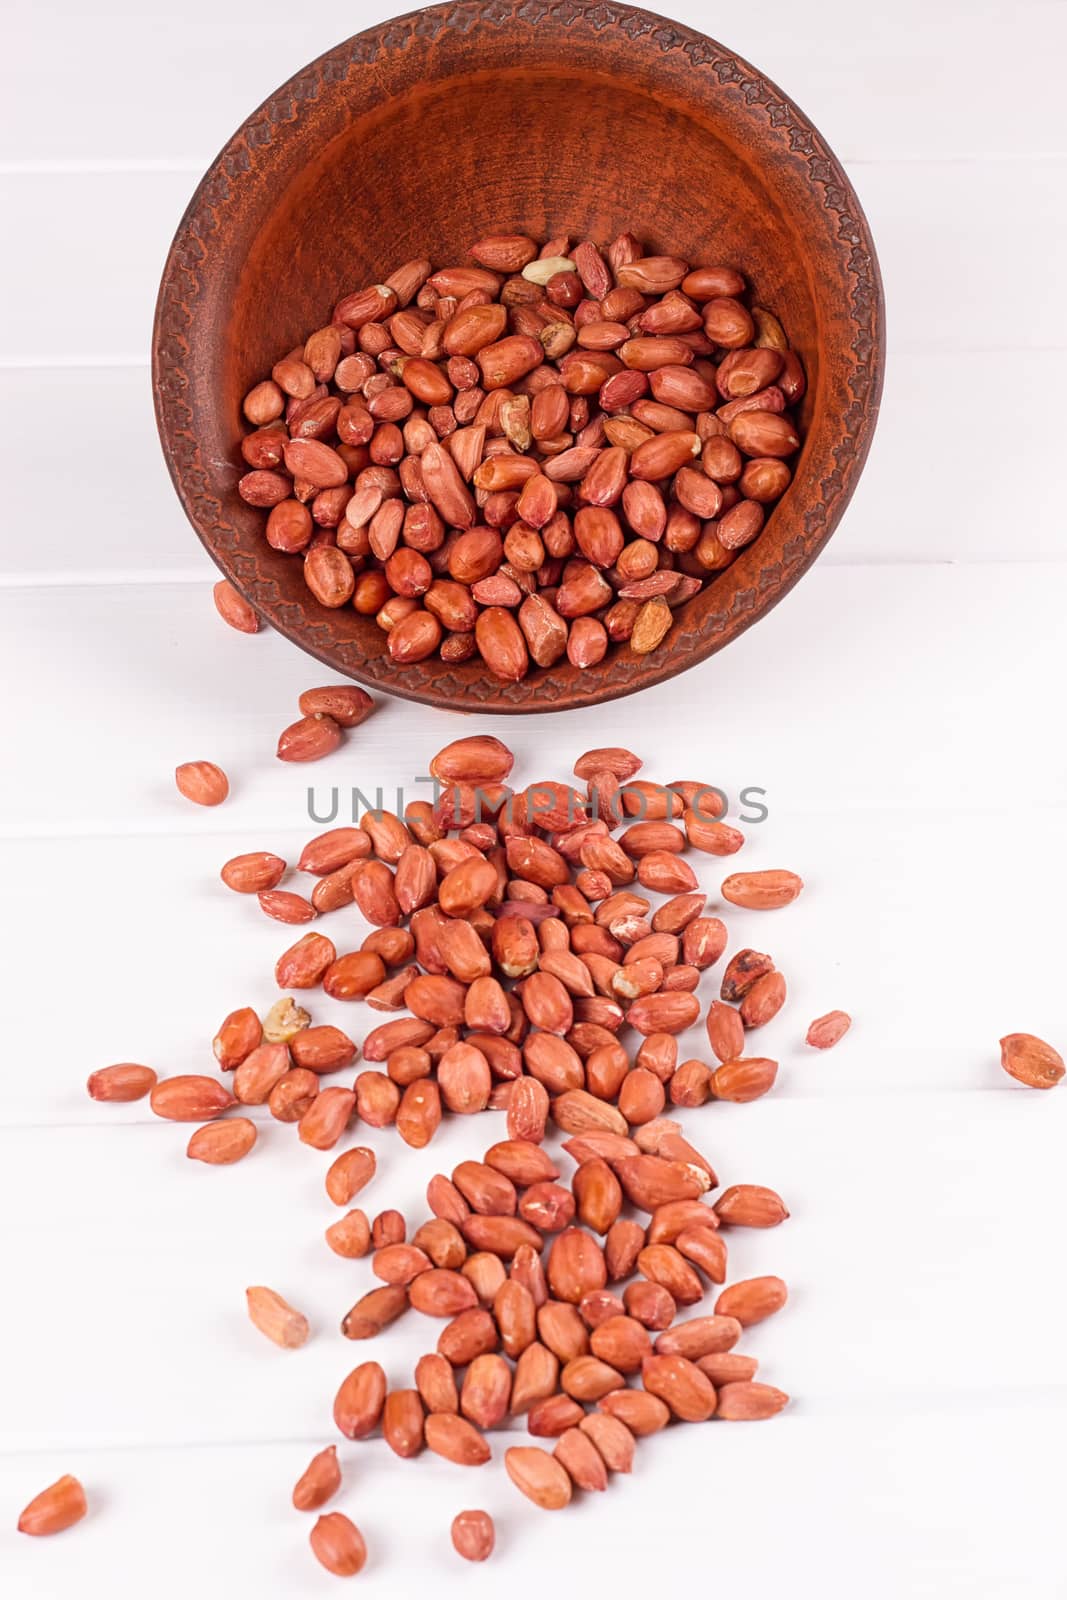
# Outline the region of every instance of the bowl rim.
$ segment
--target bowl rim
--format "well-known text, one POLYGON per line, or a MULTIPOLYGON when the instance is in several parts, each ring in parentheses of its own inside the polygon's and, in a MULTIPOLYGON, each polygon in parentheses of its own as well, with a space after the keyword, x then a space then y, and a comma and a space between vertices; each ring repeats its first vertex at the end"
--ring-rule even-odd
MULTIPOLYGON (((152 378, 156 422, 165 461, 187 519, 219 569, 274 629, 335 672, 388 694, 462 712, 521 714, 581 708, 637 693, 707 659, 746 630, 789 592, 820 553, 840 522, 867 459, 879 412, 885 361, 885 304, 877 256, 862 205, 840 163, 811 120, 764 74, 720 43, 680 23, 634 6, 586 0, 444 0, 437 4, 378 23, 327 50, 267 97, 243 122, 207 169, 178 224, 161 276, 152 332, 152 378), (849 395, 838 445, 822 452, 816 500, 799 505, 780 560, 762 561, 759 538, 725 571, 741 582, 726 607, 714 608, 714 581, 678 610, 664 645, 644 658, 616 646, 600 666, 581 672, 564 661, 512 684, 451 668, 437 658, 399 668, 387 655, 371 657, 330 637, 334 615, 286 596, 253 556, 243 553, 223 502, 233 486, 220 483, 220 470, 233 475, 233 464, 203 461, 198 441, 193 354, 196 302, 201 297, 219 212, 232 200, 234 175, 248 173, 294 110, 345 84, 349 73, 373 69, 380 56, 435 42, 451 27, 468 37, 476 29, 534 25, 563 37, 570 28, 622 34, 630 46, 644 40, 662 55, 682 52, 693 70, 709 74, 716 93, 737 96, 736 111, 763 119, 762 134, 777 158, 821 192, 829 239, 848 287, 843 304, 851 331, 849 395)), ((788 497, 775 509, 779 520, 787 510, 788 497)), ((797 467, 812 465, 804 448, 797 467)))

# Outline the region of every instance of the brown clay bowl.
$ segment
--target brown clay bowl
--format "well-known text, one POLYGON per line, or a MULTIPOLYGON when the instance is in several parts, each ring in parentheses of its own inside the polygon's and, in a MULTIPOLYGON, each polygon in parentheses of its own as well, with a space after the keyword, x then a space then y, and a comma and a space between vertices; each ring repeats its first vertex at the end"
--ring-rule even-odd
POLYGON ((465 711, 532 712, 589 705, 662 681, 720 649, 769 610, 805 572, 834 531, 862 469, 876 422, 882 378, 884 313, 878 264, 862 209, 839 164, 811 122, 773 84, 723 46, 678 24, 625 5, 542 0, 457 0, 389 21, 346 41, 291 79, 244 123, 207 172, 182 219, 163 272, 154 332, 153 371, 159 433, 175 486, 196 532, 220 568, 271 625, 335 671, 393 694, 465 711), (324 321, 340 294, 378 280, 406 259, 464 260, 468 243, 493 230, 608 240, 629 228, 651 252, 740 265, 757 300, 777 312, 806 366, 805 441, 793 482, 756 542, 681 610, 667 640, 650 656, 615 647, 600 666, 582 671, 565 662, 506 685, 488 676, 480 662, 395 666, 373 619, 320 607, 303 585, 300 560, 271 551, 263 538, 263 516, 236 495, 242 396, 279 357, 324 321))

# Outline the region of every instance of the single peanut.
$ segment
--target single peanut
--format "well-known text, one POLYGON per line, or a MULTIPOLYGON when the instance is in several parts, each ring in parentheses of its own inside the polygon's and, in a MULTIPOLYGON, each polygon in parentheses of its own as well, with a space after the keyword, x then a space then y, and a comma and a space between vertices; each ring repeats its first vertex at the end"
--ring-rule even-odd
POLYGON ((286 1349, 297 1349, 306 1342, 310 1331, 307 1318, 295 1309, 273 1290, 260 1286, 246 1289, 246 1297, 248 1314, 253 1324, 273 1342, 286 1349))

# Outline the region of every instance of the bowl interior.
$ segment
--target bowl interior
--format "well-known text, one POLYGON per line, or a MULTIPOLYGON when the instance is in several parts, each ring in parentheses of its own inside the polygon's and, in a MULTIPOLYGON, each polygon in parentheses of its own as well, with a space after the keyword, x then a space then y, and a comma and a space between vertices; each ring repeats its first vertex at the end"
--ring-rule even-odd
MULTIPOLYGON (((789 587, 829 535, 837 514, 803 522, 814 500, 825 503, 826 451, 838 442, 856 360, 846 255, 807 160, 796 160, 769 107, 801 115, 760 79, 761 101, 744 92, 743 65, 721 52, 741 81, 720 74, 709 40, 704 64, 642 36, 517 20, 454 26, 462 7, 439 7, 398 23, 395 46, 384 29, 360 36, 310 68, 251 118, 217 164, 215 177, 233 171, 211 208, 217 231, 202 241, 206 259, 188 321, 187 400, 209 493, 191 497, 171 448, 171 466, 198 532, 223 568, 275 625, 335 668, 398 693, 472 709, 535 710, 611 697, 667 675, 718 647, 789 587), (373 620, 320 608, 303 585, 299 559, 273 553, 262 538, 262 516, 235 495, 242 396, 284 352, 325 321, 339 296, 380 279, 407 259, 427 255, 438 265, 464 260, 470 242, 493 230, 609 240, 628 228, 651 252, 741 266, 758 302, 776 311, 804 362, 810 383, 801 414, 807 437, 795 480, 758 541, 685 607, 662 649, 647 659, 616 649, 599 669, 535 669, 521 685, 500 685, 475 661, 456 668, 432 661, 398 671, 373 620), (422 19, 448 17, 432 38, 419 31, 422 19)), ((165 395, 160 427, 168 444, 165 395)))
POLYGON ((406 259, 427 255, 437 265, 466 260, 472 241, 491 231, 526 232, 539 239, 560 233, 607 243, 622 230, 634 231, 652 253, 676 253, 691 261, 742 263, 756 301, 775 310, 806 363, 816 392, 820 321, 802 237, 757 148, 736 148, 726 127, 689 106, 668 106, 640 84, 556 66, 473 73, 430 85, 414 84, 389 104, 353 120, 328 144, 314 149, 258 232, 235 285, 226 369, 233 388, 223 397, 236 442, 241 395, 289 347, 326 319, 339 296, 379 279, 406 259))

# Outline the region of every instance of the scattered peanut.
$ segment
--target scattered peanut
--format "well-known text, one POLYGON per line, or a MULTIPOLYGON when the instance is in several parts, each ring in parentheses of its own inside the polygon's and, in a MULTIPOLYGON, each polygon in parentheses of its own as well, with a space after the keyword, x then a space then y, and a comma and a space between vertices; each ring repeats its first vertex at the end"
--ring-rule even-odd
POLYGON ((274 1291, 265 1287, 257 1286, 246 1289, 247 1310, 251 1321, 264 1335, 282 1348, 294 1349, 304 1345, 309 1335, 309 1325, 306 1317, 296 1310, 274 1291))
POLYGON ((76 1477, 68 1474, 61 1477, 31 1500, 18 1518, 18 1531, 34 1536, 45 1536, 60 1532, 72 1526, 86 1515, 87 1505, 84 1489, 76 1477))
POLYGON ((180 793, 187 799, 198 805, 215 806, 225 801, 229 792, 229 781, 224 771, 214 763, 207 761, 192 761, 178 766, 175 770, 175 782, 180 793))
MULTIPOLYGON (((443 788, 437 803, 415 802, 402 817, 382 810, 309 841, 297 866, 318 880, 312 899, 279 884, 287 865, 267 850, 232 857, 221 878, 283 922, 301 923, 354 904, 374 929, 359 949, 343 951, 321 932, 305 932, 276 961, 277 984, 384 1012, 362 1039, 362 1061, 351 1082, 320 1087, 320 1074, 341 1072, 357 1058, 356 1040, 283 995, 264 1015, 243 1004, 225 1018, 213 1039, 214 1057, 234 1088, 199 1073, 157 1081, 150 1069, 124 1063, 92 1074, 90 1094, 120 1101, 149 1093, 157 1115, 198 1122, 187 1153, 212 1165, 238 1161, 257 1140, 252 1117, 220 1117, 234 1105, 263 1105, 312 1149, 334 1150, 355 1121, 396 1131, 414 1149, 431 1142, 443 1117, 504 1109, 507 1127, 482 1156, 433 1177, 426 1191, 431 1216, 412 1231, 400 1212, 348 1210, 325 1230, 328 1246, 347 1261, 368 1257, 370 1279, 340 1324, 347 1339, 374 1339, 409 1312, 439 1320, 435 1349, 421 1358, 409 1386, 391 1388, 378 1361, 358 1364, 337 1390, 332 1415, 344 1438, 382 1437, 404 1459, 426 1449, 459 1466, 479 1466, 492 1455, 485 1433, 521 1416, 534 1443, 505 1450, 508 1477, 538 1507, 561 1510, 578 1491, 600 1492, 633 1466, 637 1440, 671 1422, 766 1419, 788 1403, 782 1391, 755 1379, 756 1361, 734 1348, 744 1329, 784 1306, 787 1286, 774 1275, 729 1282, 729 1229, 773 1229, 789 1215, 775 1191, 749 1183, 718 1190, 718 1178, 668 1110, 757 1098, 775 1084, 777 1061, 748 1053, 751 1030, 768 1024, 786 1002, 786 981, 770 956, 750 949, 732 954, 705 1019, 711 1060, 686 1055, 678 1037, 701 1018, 700 976, 724 958, 728 929, 707 907, 686 853, 729 854, 744 846, 711 785, 648 783, 635 753, 616 747, 587 751, 574 765, 576 785, 550 780, 510 789, 514 755, 498 738, 474 735, 452 741, 429 764, 443 788), (551 1126, 561 1131, 570 1174, 543 1142, 551 1126), (714 1312, 698 1309, 714 1284, 714 1312)), ((305 693, 293 749, 310 748, 326 726, 332 748, 371 708, 362 691, 339 685, 305 693)), ((367 1556, 361 1532, 339 1511, 320 1516, 309 1537, 319 1562, 338 1575, 359 1572, 367 1556)), ((735 873, 722 884, 723 899, 752 910, 787 905, 803 888, 794 872, 735 873)), ((246 1290, 250 1320, 283 1349, 307 1340, 308 1320, 271 1289, 246 1290)), ((326 1196, 344 1209, 375 1178, 376 1158, 369 1146, 345 1144, 325 1171, 326 1196)), ((1064 1067, 1049 1046, 1020 1034, 1003 1041, 1005 1067, 1024 1081, 1056 1082, 1064 1067)), ((318 1510, 340 1487, 340 1469, 332 1446, 315 1456, 291 1492, 297 1509, 318 1510)), ((494 1548, 493 1519, 475 1510, 452 1522, 453 1546, 468 1560, 485 1560, 494 1548)), ((685 269, 620 255, 600 298, 685 269)), ((469 585, 482 629, 498 627, 500 560, 469 585)), ((823 1049, 846 1031, 848 1016, 834 1012, 812 1024, 808 1042, 823 1049)), ((442 367, 413 353, 396 388, 433 384, 442 367)), ((590 245, 562 275, 583 278, 608 267, 590 245)), ((615 468, 600 444, 582 478, 595 486, 615 468)), ((671 332, 627 328, 635 359, 671 332)), ((442 449, 428 447, 430 476, 455 492, 442 449)), ((613 503, 587 500, 575 517, 581 539, 603 535, 583 514, 613 503)), ((479 458, 488 482, 508 467, 504 446, 479 458)), ((513 447, 525 415, 500 406, 503 436, 513 447)), ((300 453, 300 473, 335 471, 326 455, 300 453)), ((741 337, 739 313, 716 307, 717 329, 741 337)), ((634 617, 640 638, 642 610, 669 611, 662 595, 646 594, 634 617)), ((688 291, 656 290, 681 318, 688 291)), ((749 381, 740 360, 727 367, 731 385, 749 381)), ((713 305, 708 276, 690 298, 713 305)), ((583 363, 604 352, 579 341, 583 363)))
POLYGON ((492 1554, 495 1544, 495 1529, 492 1517, 486 1511, 472 1510, 458 1513, 451 1525, 451 1537, 454 1548, 464 1559, 475 1562, 485 1561, 492 1554))

